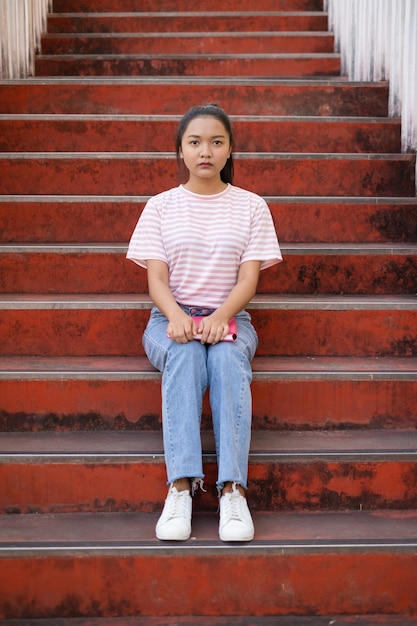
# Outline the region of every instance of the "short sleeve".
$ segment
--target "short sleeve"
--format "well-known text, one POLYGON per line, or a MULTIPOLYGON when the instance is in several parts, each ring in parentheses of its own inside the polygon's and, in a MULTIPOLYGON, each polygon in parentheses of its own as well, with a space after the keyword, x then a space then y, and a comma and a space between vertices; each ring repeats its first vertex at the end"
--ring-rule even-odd
POLYGON ((266 202, 261 197, 255 196, 257 199, 251 221, 250 235, 248 244, 241 258, 241 263, 251 260, 256 260, 261 261, 261 270, 265 269, 282 261, 282 256, 274 224, 270 210, 266 202))
POLYGON ((154 199, 150 199, 145 206, 131 237, 126 257, 144 268, 148 267, 146 261, 149 259, 159 260, 167 262, 167 259, 161 233, 161 211, 154 199))

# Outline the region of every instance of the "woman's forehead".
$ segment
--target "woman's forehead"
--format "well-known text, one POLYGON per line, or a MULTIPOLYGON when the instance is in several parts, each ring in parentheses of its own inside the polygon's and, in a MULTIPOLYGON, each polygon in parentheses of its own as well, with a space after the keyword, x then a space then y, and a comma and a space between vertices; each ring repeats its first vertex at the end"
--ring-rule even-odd
POLYGON ((189 122, 188 126, 186 127, 184 135, 188 136, 191 135, 199 135, 224 136, 228 136, 228 133, 222 122, 216 118, 211 116, 201 116, 195 118, 189 122))

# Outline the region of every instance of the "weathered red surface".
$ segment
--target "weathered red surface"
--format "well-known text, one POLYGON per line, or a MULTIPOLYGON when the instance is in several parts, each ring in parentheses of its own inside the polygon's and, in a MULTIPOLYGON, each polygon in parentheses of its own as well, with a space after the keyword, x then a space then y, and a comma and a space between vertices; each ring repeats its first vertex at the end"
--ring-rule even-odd
MULTIPOLYGON (((54 12, 129 12, 152 11, 196 11, 196 6, 194 0, 159 0, 157 4, 152 0, 54 0, 54 12)), ((321 11, 323 7, 322 0, 239 0, 239 11, 321 11)), ((205 0, 204 11, 226 11, 223 0, 205 0)))
MULTIPOLYGON (((48 460, 48 456, 28 463, 9 460, 0 464, 0 476, 3 488, 0 504, 0 513, 57 513, 91 511, 152 511, 161 509, 166 495, 166 472, 163 458, 161 437, 158 448, 148 450, 154 457, 117 460, 117 455, 109 453, 109 461, 77 459, 73 461, 48 460)), ((248 498, 253 509, 266 511, 289 510, 342 510, 408 509, 417 507, 417 461, 387 460, 381 452, 382 460, 368 461, 354 460, 346 461, 341 457, 333 461, 308 459, 270 460, 266 451, 250 461, 248 498)), ((216 510, 218 505, 216 489, 217 467, 215 462, 206 460, 204 465, 206 489, 193 504, 196 510, 216 510)))
MULTIPOLYGON (((14 199, 0 198, 0 240, 4 243, 67 243, 111 242, 127 244, 145 203, 144 197, 113 198, 103 197, 79 199, 72 197, 42 198, 22 196, 14 199)), ((382 200, 378 202, 373 199, 287 198, 276 198, 267 198, 281 242, 327 242, 331 243, 376 242, 414 242, 417 229, 417 198, 382 200)))
MULTIPOLYGON (((24 151, 105 152, 109 149, 108 136, 112 137, 111 147, 113 152, 172 151, 174 147, 174 139, 179 121, 178 117, 161 119, 142 116, 135 119, 114 117, 110 120, 99 116, 62 119, 51 116, 47 119, 25 117, 24 118, 0 119, 0 150, 6 152, 24 151)), ((233 120, 236 152, 361 153, 394 153, 400 151, 400 136, 401 128, 399 120, 374 118, 358 121, 354 118, 304 118, 275 117, 267 119, 233 120)))
MULTIPOLYGON (((53 430, 57 431, 86 430, 159 430, 161 426, 161 398, 159 377, 149 381, 145 376, 153 369, 148 363, 138 363, 138 369, 144 373, 129 377, 127 367, 121 362, 118 369, 113 365, 114 370, 125 374, 125 380, 116 380, 110 367, 107 379, 90 376, 96 365, 92 360, 84 377, 73 378, 61 368, 62 375, 51 376, 37 375, 29 360, 26 371, 33 373, 30 380, 19 380, 18 372, 12 380, 1 380, 2 413, 0 419, 2 431, 36 431, 53 430)), ((357 377, 369 375, 369 380, 331 380, 324 376, 308 379, 315 374, 308 361, 304 364, 305 375, 295 380, 288 376, 274 377, 274 358, 264 365, 271 373, 270 377, 262 379, 258 376, 263 359, 257 358, 253 364, 255 373, 252 385, 253 405, 253 429, 275 430, 280 429, 355 428, 414 428, 416 424, 415 407, 417 403, 417 378, 411 373, 407 379, 395 380, 396 372, 388 373, 387 378, 375 379, 375 364, 369 363, 368 369, 358 370, 357 377)), ((204 424, 211 429, 210 408, 205 397, 204 408, 204 424)), ((77 364, 69 361, 66 368, 77 373, 77 364)), ((349 368, 349 360, 345 359, 345 368, 349 368)), ((52 365, 45 363, 45 371, 52 365)))
POLYGON ((199 13, 194 11, 188 14, 174 14, 152 13, 125 15, 106 15, 94 14, 65 16, 50 14, 48 18, 47 28, 50 33, 64 32, 71 33, 82 33, 89 32, 98 33, 145 32, 193 32, 292 31, 326 31, 328 27, 327 15, 322 12, 312 13, 307 12, 293 13, 284 13, 277 11, 266 14, 262 12, 246 13, 233 10, 228 12, 223 8, 222 12, 212 14, 208 11, 199 13))
MULTIPOLYGON (((417 356, 417 310, 328 310, 325 305, 321 310, 299 309, 252 310, 253 322, 259 333, 258 355, 331 356, 417 356)), ((59 356, 117 355, 132 356, 143 355, 143 349, 140 342, 149 314, 147 309, 124 308, 123 304, 116 308, 88 309, 54 308, 3 309, 0 323, 0 341, 5 355, 28 356, 35 354, 39 356, 59 356)))
POLYGON ((267 380, 255 381, 252 385, 254 420, 254 428, 276 429, 281 428, 306 428, 359 427, 363 428, 376 427, 415 427, 416 423, 415 409, 417 398, 417 381, 400 381, 388 380, 375 382, 352 380, 335 381, 331 380, 303 380, 303 382, 291 380, 267 380))
POLYGON ((340 58, 334 54, 307 57, 286 55, 267 57, 250 56, 246 54, 239 56, 233 54, 221 57, 200 55, 194 58, 182 57, 165 58, 161 56, 157 58, 150 56, 107 56, 103 55, 79 58, 75 55, 62 56, 38 57, 36 64, 36 76, 72 76, 76 73, 81 76, 227 76, 286 77, 336 76, 340 71, 340 58))
POLYGON ((1 574, 5 616, 58 617, 91 615, 99 607, 100 616, 129 615, 166 615, 168 605, 170 615, 214 615, 213 597, 223 607, 222 615, 241 615, 344 614, 377 613, 410 615, 417 613, 417 598, 415 592, 417 565, 416 556, 412 554, 286 554, 278 555, 253 552, 245 554, 239 550, 217 555, 190 553, 182 555, 171 553, 168 548, 166 555, 97 556, 93 554, 87 556, 4 558, 1 574))
POLYGON ((334 35, 326 32, 298 33, 288 33, 272 32, 236 34, 227 33, 200 33, 196 35, 187 35, 164 33, 164 37, 155 37, 151 34, 143 33, 135 36, 132 32, 128 36, 121 34, 117 35, 99 34, 95 37, 82 35, 49 34, 42 36, 41 47, 42 55, 59 54, 170 54, 211 54, 215 48, 217 54, 290 53, 334 53, 334 35))
MULTIPOLYGON (((386 251, 365 250, 360 254, 348 251, 344 254, 332 254, 325 250, 311 255, 308 250, 301 249, 297 252, 286 255, 283 249, 284 261, 275 271, 261 273, 257 293, 294 294, 370 294, 378 295, 397 294, 415 294, 417 281, 417 269, 413 256, 393 252, 388 256, 386 251)), ((53 253, 22 250, 0 253, 2 272, 0 279, 0 290, 6 293, 82 294, 93 293, 147 293, 147 273, 126 258, 126 250, 105 252, 98 250, 86 251, 57 250, 53 253)))
POLYGON ((388 83, 358 84, 345 82, 325 83, 318 81, 299 83, 292 81, 257 82, 249 80, 245 82, 230 80, 204 83, 193 81, 186 82, 173 79, 149 83, 129 78, 115 84, 96 81, 86 82, 74 79, 69 83, 36 81, 32 82, 19 81, 11 84, 0 84, 0 113, 44 113, 141 114, 171 114, 182 115, 191 105, 214 101, 224 107, 230 114, 237 115, 251 114, 258 115, 314 115, 321 116, 336 115, 384 117, 388 116, 388 83))
POLYGON ((0 383, 2 402, 1 430, 7 431, 20 430, 24 431, 31 430, 81 430, 122 429, 155 430, 161 428, 160 410, 161 406, 160 381, 156 380, 130 380, 124 381, 88 380, 60 380, 58 376, 57 380, 4 381, 0 383))
MULTIPOLYGON (((241 154, 235 157, 235 184, 257 191, 260 195, 341 196, 412 196, 415 186, 415 156, 410 154, 369 156, 365 155, 306 155, 269 154, 261 156, 241 154)), ((168 153, 164 155, 123 153, 55 154, 46 153, 23 155, 17 153, 9 155, 0 155, 0 164, 3 175, 0 181, 0 194, 78 194, 82 188, 84 195, 142 195, 153 194, 156 189, 166 189, 184 181, 184 176, 179 173, 174 155, 168 153)))
MULTIPOLYGON (((381 615, 363 616, 341 616, 337 615, 325 616, 292 616, 269 617, 261 616, 238 616, 221 617, 221 624, 218 617, 207 617, 203 616, 193 617, 148 617, 76 618, 54 618, 54 626, 191 626, 240 626, 277 626, 278 622, 280 626, 328 626, 329 621, 335 621, 340 626, 382 626, 386 625, 393 626, 415 626, 417 620, 412 617, 395 615, 385 616, 381 615)), ((14 626, 32 626, 26 619, 13 621, 14 626)), ((50 626, 50 621, 41 619, 37 621, 37 626, 50 626)))

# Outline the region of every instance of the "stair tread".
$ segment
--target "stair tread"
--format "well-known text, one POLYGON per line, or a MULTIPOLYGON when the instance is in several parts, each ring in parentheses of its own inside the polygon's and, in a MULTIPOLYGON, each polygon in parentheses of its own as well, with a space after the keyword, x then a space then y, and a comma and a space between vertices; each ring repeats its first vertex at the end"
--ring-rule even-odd
MULTIPOLYGON (((183 59, 202 60, 202 54, 194 53, 163 53, 159 54, 151 53, 141 53, 128 53, 124 54, 112 53, 80 53, 58 54, 40 54, 36 56, 37 61, 48 60, 52 59, 57 61, 76 58, 79 62, 85 59, 103 60, 122 59, 183 59)), ((290 58, 301 59, 340 59, 339 53, 321 52, 303 52, 299 53, 287 52, 265 52, 260 53, 256 52, 248 52, 246 53, 210 53, 209 60, 226 59, 241 59, 245 60, 256 59, 286 59, 290 58)))
MULTIPOLYGON (((417 197, 409 196, 394 197, 388 196, 378 196, 372 197, 360 196, 269 196, 264 195, 265 200, 269 203, 302 204, 310 205, 311 203, 315 203, 348 205, 352 204, 369 206, 385 204, 394 205, 417 205, 417 197)), ((20 204, 31 203, 50 202, 65 203, 83 202, 87 203, 102 202, 119 203, 122 201, 128 203, 134 203, 146 201, 149 197, 148 195, 75 195, 62 194, 62 195, 47 194, 0 194, 0 203, 16 202, 20 204)))
MULTIPOLYGON (((295 243, 280 242, 281 251, 287 255, 311 254, 332 255, 374 255, 378 254, 389 255, 410 255, 417 254, 417 243, 386 243, 378 242, 364 243, 360 242, 356 243, 313 243, 309 242, 295 243)), ((127 252, 128 243, 103 243, 82 242, 84 243, 14 243, 0 244, 0 253, 35 253, 58 254, 96 254, 100 253, 109 254, 121 254, 127 252)))
POLYGON ((221 77, 177 76, 161 76, 156 78, 148 76, 100 76, 95 78, 82 76, 66 76, 61 77, 27 77, 24 81, 16 79, 6 79, 1 82, 0 87, 4 88, 18 86, 25 88, 32 86, 40 86, 44 87, 51 86, 72 85, 87 87, 94 90, 97 86, 104 85, 128 85, 176 85, 180 84, 189 85, 231 85, 278 86, 303 87, 311 87, 315 88, 326 87, 340 87, 344 90, 370 89, 374 91, 386 91, 388 87, 388 82, 383 80, 371 84, 365 81, 348 81, 346 77, 338 76, 312 78, 304 77, 291 78, 285 77, 268 78, 248 77, 221 77))
MULTIPOLYGON (((417 460, 417 431, 409 429, 385 429, 383 430, 352 430, 288 431, 254 430, 252 434, 250 462, 263 461, 270 459, 290 459, 295 462, 308 459, 335 460, 384 460, 388 459, 417 460)), ((118 463, 133 461, 160 462, 163 457, 162 433, 158 431, 85 431, 81 432, 12 432, 2 433, 0 444, 0 458, 3 463, 29 461, 49 462, 53 459, 57 461, 95 463, 99 461, 118 463)), ((202 431, 203 454, 206 458, 215 455, 214 437, 211 431, 202 431)))
MULTIPOLYGON (((67 114, 41 113, 35 113, 5 114, 0 114, 0 121, 62 121, 67 122, 89 121, 104 122, 113 121, 117 122, 132 121, 143 122, 180 121, 181 115, 169 114, 142 115, 138 114, 91 114, 71 113, 67 114)), ((231 122, 259 122, 260 124, 270 122, 285 123, 290 122, 295 124, 300 123, 325 124, 340 123, 344 123, 352 125, 359 125, 365 123, 374 123, 377 125, 392 125, 401 126, 401 118, 396 118, 372 116, 323 116, 319 117, 315 116, 267 115, 230 115, 231 122)))
MULTIPOLYGON (((236 551, 239 545, 223 544, 218 538, 218 519, 216 513, 204 513, 198 512, 193 515, 193 535, 187 542, 160 542, 155 539, 155 526, 159 513, 100 513, 16 515, 0 516, 0 554, 20 558, 26 553, 53 554, 77 551, 88 554, 113 551, 121 553, 142 552, 187 552, 192 548, 194 554, 203 551, 236 551)), ((282 552, 348 552, 352 551, 373 552, 415 552, 417 545, 417 511, 388 511, 328 512, 253 512, 256 531, 255 541, 244 545, 244 549, 251 552, 263 551, 282 552)))
MULTIPOLYGON (((381 358, 363 357, 264 357, 256 356, 252 364, 255 379, 265 378, 294 379, 328 379, 328 378, 353 380, 415 380, 417 373, 417 357, 385 357, 381 358)), ((32 357, 14 357, 0 356, 0 380, 11 379, 33 379, 57 378, 61 380, 70 379, 140 379, 159 378, 160 374, 155 370, 146 357, 32 357)))
MULTIPOLYGON (((252 309, 329 310, 417 310, 417 297, 413 295, 394 296, 388 295, 379 296, 323 295, 278 295, 258 294, 252 299, 247 308, 252 309)), ((0 309, 94 309, 149 309, 153 306, 149 296, 145 294, 91 294, 63 295, 25 294, 0 294, 0 309)))
POLYGON ((186 31, 175 33, 161 31, 157 33, 147 33, 123 32, 115 34, 103 33, 46 33, 42 35, 41 46, 43 54, 68 53, 96 53, 100 52, 121 54, 128 52, 172 51, 179 52, 194 48, 194 54, 200 54, 210 52, 214 45, 218 46, 218 53, 232 51, 236 52, 251 48, 253 52, 263 51, 268 52, 334 52, 334 34, 324 31, 253 31, 233 32, 225 31, 221 32, 209 31, 199 33, 198 31, 186 31))

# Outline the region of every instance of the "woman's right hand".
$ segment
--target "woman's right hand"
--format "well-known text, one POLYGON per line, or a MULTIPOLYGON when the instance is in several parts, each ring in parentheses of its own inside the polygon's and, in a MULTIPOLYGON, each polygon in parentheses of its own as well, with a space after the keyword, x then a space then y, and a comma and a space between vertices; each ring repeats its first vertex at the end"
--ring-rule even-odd
POLYGON ((167 331, 168 336, 173 340, 179 343, 186 343, 194 339, 194 338, 197 333, 197 328, 193 318, 184 313, 181 315, 179 315, 170 319, 168 324, 167 331))
POLYGON ((176 301, 169 287, 169 276, 168 267, 166 263, 162 261, 149 259, 147 262, 147 267, 149 291, 150 296, 153 302, 168 319, 167 334, 171 339, 179 343, 186 343, 194 339, 197 330, 194 320, 183 311, 176 301))

